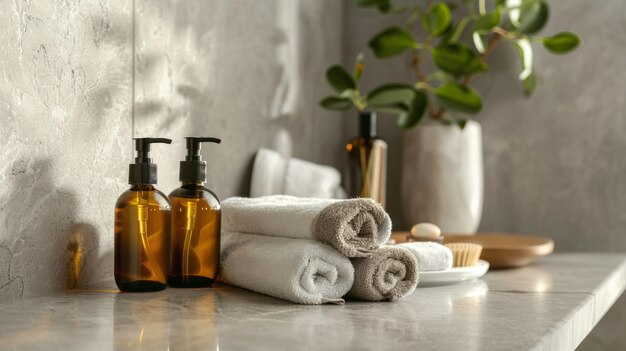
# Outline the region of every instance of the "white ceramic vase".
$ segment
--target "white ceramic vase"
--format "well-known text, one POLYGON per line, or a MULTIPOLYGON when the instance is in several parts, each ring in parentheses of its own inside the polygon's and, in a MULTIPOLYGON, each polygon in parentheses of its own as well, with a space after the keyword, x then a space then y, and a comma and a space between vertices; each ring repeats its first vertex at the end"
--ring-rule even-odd
POLYGON ((405 221, 410 225, 422 222, 429 222, 438 225, 444 233, 474 234, 480 222, 483 202, 483 166, 481 125, 474 121, 468 121, 463 130, 456 126, 449 126, 434 122, 426 122, 406 132, 404 136, 404 143, 402 171, 402 197, 405 221))

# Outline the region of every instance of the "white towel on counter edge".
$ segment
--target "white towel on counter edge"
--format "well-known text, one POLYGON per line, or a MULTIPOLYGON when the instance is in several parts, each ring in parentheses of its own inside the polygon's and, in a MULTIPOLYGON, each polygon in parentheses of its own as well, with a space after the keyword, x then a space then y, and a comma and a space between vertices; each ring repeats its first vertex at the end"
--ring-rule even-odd
POLYGON ((298 239, 314 239, 312 231, 314 218, 326 207, 341 200, 331 199, 299 198, 285 195, 276 195, 256 198, 232 197, 221 201, 222 229, 229 232, 240 232, 298 239))
POLYGON ((406 243, 402 243, 395 245, 407 249, 416 257, 420 271, 440 271, 452 268, 453 262, 453 255, 451 250, 445 246, 435 242, 410 242, 406 243))
POLYGON ((349 259, 343 256, 331 246, 312 240, 298 240, 258 235, 227 232, 222 232, 221 251, 221 278, 224 282, 256 292, 302 304, 344 303, 342 297, 350 290, 354 282, 354 269, 349 259))
POLYGON ((258 197, 272 195, 289 195, 301 197, 321 198, 325 199, 336 198, 345 198, 347 193, 340 187, 341 175, 339 171, 333 167, 321 165, 295 158, 285 158, 277 152, 263 148, 258 150, 253 166, 251 181, 250 197, 258 197))

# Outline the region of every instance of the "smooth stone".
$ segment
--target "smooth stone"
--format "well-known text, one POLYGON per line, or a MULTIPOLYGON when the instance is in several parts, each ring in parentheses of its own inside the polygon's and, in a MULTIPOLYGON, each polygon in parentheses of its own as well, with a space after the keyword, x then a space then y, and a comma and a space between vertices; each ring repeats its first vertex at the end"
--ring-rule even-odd
POLYGON ((0 337, 3 349, 22 350, 56 349, 61 350, 166 349, 245 350, 310 349, 314 350, 347 349, 395 350, 404 349, 439 350, 570 350, 577 346, 621 294, 626 286, 626 256, 622 254, 553 254, 530 266, 518 269, 489 272, 483 279, 456 285, 418 288, 414 294, 397 302, 377 303, 349 301, 344 305, 303 306, 223 285, 208 289, 170 289, 154 293, 120 293, 115 290, 73 291, 54 296, 31 299, 0 307, 0 337))
POLYGON ((441 234, 441 229, 437 226, 431 223, 420 223, 413 226, 410 230, 411 237, 415 239, 426 239, 435 240, 439 238, 441 234))

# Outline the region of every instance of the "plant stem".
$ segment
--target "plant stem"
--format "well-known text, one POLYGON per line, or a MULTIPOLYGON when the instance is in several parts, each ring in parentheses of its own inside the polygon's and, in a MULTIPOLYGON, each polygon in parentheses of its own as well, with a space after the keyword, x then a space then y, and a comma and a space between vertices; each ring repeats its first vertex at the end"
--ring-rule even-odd
POLYGON ((526 36, 519 34, 514 33, 507 30, 501 27, 498 26, 494 28, 493 27, 492 31, 503 37, 507 39, 513 39, 526 38, 526 36))
MULTIPOLYGON (((493 37, 489 40, 488 45, 484 53, 480 55, 479 59, 481 63, 484 63, 489 56, 490 56, 494 49, 497 43, 501 40, 502 36, 500 34, 496 33, 495 33, 493 37)), ((474 78, 475 74, 470 75, 466 76, 462 83, 464 85, 468 85, 471 81, 474 78)))
MULTIPOLYGON (((411 51, 411 63, 415 72, 415 76, 418 83, 427 83, 427 78, 421 70, 420 64, 421 62, 418 50, 415 49, 411 51)), ((435 113, 435 109, 431 95, 426 91, 427 101, 427 105, 428 113, 431 117, 435 113)))
POLYGON ((416 21, 421 17, 421 11, 419 6, 415 6, 412 10, 410 15, 408 19, 405 22, 405 27, 407 31, 411 31, 411 28, 416 21))
POLYGON ((458 25, 450 39, 451 42, 457 42, 459 38, 463 32, 465 28, 471 19, 472 18, 468 16, 461 19, 458 25))
POLYGON ((353 97, 353 103, 359 112, 364 111, 367 106, 367 105, 360 93, 360 91, 358 89, 354 90, 353 97))

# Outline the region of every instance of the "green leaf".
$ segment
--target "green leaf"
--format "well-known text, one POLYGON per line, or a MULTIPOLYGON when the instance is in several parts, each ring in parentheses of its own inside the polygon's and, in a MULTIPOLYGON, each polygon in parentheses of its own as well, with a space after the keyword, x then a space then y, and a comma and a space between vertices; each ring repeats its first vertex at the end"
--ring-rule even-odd
POLYGON ((419 123, 423 117, 427 106, 427 98, 425 93, 419 90, 415 90, 415 94, 413 99, 410 104, 410 111, 403 113, 399 114, 396 122, 398 126, 404 129, 408 129, 413 127, 419 123))
POLYGON ((543 28, 547 21, 549 16, 549 8, 546 2, 542 0, 527 0, 522 3, 519 14, 519 32, 526 34, 534 34, 543 28))
POLYGON ((502 6, 509 11, 509 19, 511 23, 515 28, 519 28, 520 24, 520 9, 522 4, 522 0, 502 0, 500 5, 495 6, 502 6))
POLYGON ((333 65, 328 69, 326 73, 326 77, 331 86, 338 92, 341 93, 346 90, 350 89, 354 89, 356 86, 355 82, 353 79, 344 67, 339 65, 333 65))
POLYGON ((445 43, 452 42, 451 38, 455 35, 457 27, 456 28, 454 24, 451 24, 441 35, 439 38, 439 43, 440 45, 445 43))
POLYGON ((529 95, 533 92, 536 87, 537 83, 537 79, 535 74, 531 73, 527 78, 522 81, 525 95, 529 95))
POLYGON ((402 102, 384 106, 370 106, 369 109, 372 110, 382 113, 387 113, 397 115, 407 113, 410 111, 410 107, 406 103, 402 102))
POLYGON ((473 42, 475 47, 480 54, 484 53, 488 44, 486 39, 484 35, 482 35, 477 32, 473 32, 472 35, 473 42))
POLYGON ((482 100, 478 92, 473 88, 456 83, 448 83, 439 87, 435 91, 435 95, 440 103, 448 109, 469 113, 478 113, 482 108, 482 100))
POLYGON ((460 119, 456 120, 456 122, 460 129, 463 130, 465 127, 468 121, 467 119, 460 119))
POLYGON ((523 81, 527 79, 532 74, 533 68, 533 52, 532 48, 528 39, 518 39, 513 42, 520 60, 522 66, 522 70, 519 75, 519 79, 523 81))
POLYGON ((575 33, 569 32, 560 32, 553 36, 542 39, 543 44, 546 48, 549 51, 556 54, 565 54, 573 50, 578 47, 580 43, 580 39, 575 33))
POLYGON ((448 73, 441 70, 436 70, 436 71, 428 75, 428 79, 430 80, 434 80, 438 81, 442 83, 446 83, 451 82, 456 80, 456 78, 448 73))
POLYGON ((468 75, 479 71, 483 71, 487 69, 486 64, 482 63, 477 55, 466 45, 459 42, 441 45, 432 50, 433 59, 436 65, 441 69, 456 76, 468 75))
POLYGON ((491 31, 495 27, 499 25, 501 20, 500 12, 496 7, 496 10, 481 16, 473 22, 473 31, 481 34, 485 34, 491 31))
POLYGON ((389 3, 389 0, 353 0, 353 2, 356 6, 363 7, 370 7, 379 6, 386 3, 389 3))
POLYGON ((398 103, 408 102, 414 98, 415 94, 415 89, 409 85, 397 83, 389 83, 376 88, 367 95, 366 100, 369 106, 386 106, 398 103))
POLYGON ((388 13, 391 9, 392 8, 391 4, 387 1, 388 2, 382 2, 377 6, 378 10, 382 13, 388 13))
POLYGON ((428 32, 432 37, 437 37, 444 33, 450 26, 452 22, 452 18, 450 9, 446 3, 438 2, 440 3, 435 3, 429 6, 426 15, 422 18, 422 23, 424 30, 428 32))
POLYGON ((405 51, 416 47, 417 44, 411 35, 405 31, 397 27, 391 27, 379 33, 370 40, 368 44, 377 58, 388 58, 399 54, 405 51))
POLYGON ((352 106, 352 103, 350 99, 346 98, 330 96, 331 97, 327 97, 320 102, 321 106, 327 109, 335 110, 344 111, 348 109, 352 106))

